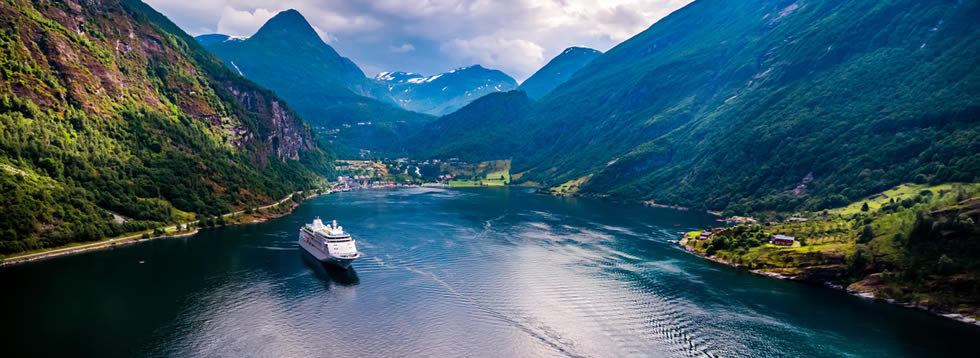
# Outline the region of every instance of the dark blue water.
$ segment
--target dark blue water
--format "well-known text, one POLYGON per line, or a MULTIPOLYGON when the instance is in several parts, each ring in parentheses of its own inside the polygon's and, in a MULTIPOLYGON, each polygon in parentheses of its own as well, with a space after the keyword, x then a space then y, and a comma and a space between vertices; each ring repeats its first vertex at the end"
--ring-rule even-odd
POLYGON ((210 230, 187 239, 169 239, 0 269, 2 320, 0 339, 3 356, 385 356, 599 356, 709 356, 796 357, 847 356, 963 356, 980 331, 974 327, 911 310, 867 301, 830 290, 756 276, 691 256, 668 242, 679 231, 711 225, 712 218, 700 214, 537 195, 522 189, 460 190, 418 189, 340 193, 307 201, 291 215, 267 223, 210 230), (300 252, 295 244, 298 227, 317 216, 336 220, 355 236, 364 255, 350 272, 329 270, 300 252))

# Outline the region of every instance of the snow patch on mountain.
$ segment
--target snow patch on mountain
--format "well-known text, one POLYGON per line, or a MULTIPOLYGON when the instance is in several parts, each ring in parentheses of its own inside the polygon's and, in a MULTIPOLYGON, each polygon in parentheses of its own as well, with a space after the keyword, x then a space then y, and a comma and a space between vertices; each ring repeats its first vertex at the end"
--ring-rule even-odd
POLYGON ((443 74, 440 74, 436 75, 426 78, 424 82, 431 82, 443 76, 441 75, 443 74))
POLYGON ((500 71, 485 68, 480 65, 473 65, 465 67, 460 67, 445 73, 436 74, 429 76, 408 72, 382 72, 375 76, 375 80, 384 83, 393 97, 400 106, 409 110, 437 115, 447 114, 467 104, 471 101, 487 94, 512 90, 517 88, 517 84, 514 79, 500 71))

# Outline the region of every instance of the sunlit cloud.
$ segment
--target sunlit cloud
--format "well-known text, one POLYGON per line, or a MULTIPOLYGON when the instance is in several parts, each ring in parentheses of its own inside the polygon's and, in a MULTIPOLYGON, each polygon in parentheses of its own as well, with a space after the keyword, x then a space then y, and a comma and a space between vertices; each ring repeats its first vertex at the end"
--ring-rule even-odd
POLYGON ((237 36, 250 36, 267 20, 279 11, 294 8, 303 13, 324 40, 362 67, 369 76, 373 75, 370 70, 407 71, 432 74, 478 63, 486 67, 500 69, 519 80, 523 80, 564 49, 571 46, 583 46, 605 51, 641 31, 692 0, 431 0, 417 1, 383 0, 146 0, 192 35, 214 32, 237 36))

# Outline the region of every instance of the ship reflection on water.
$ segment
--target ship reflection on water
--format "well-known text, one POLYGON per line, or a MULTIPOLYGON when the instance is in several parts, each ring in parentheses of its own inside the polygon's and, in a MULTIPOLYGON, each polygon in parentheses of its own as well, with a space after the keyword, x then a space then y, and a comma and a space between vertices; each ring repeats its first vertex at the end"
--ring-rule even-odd
POLYGON ((334 265, 322 263, 315 258, 310 254, 303 250, 299 250, 305 265, 313 271, 315 276, 325 282, 328 288, 333 285, 348 286, 354 286, 359 284, 359 279, 355 270, 353 267, 345 270, 334 265))

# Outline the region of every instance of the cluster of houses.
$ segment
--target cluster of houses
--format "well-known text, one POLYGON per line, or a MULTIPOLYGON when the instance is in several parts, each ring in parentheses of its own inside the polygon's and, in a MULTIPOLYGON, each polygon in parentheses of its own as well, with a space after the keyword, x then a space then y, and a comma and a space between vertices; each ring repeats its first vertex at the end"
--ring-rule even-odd
POLYGON ((338 160, 337 162, 348 170, 363 170, 373 172, 380 169, 381 164, 372 161, 366 160, 338 160))
POLYGON ((437 159, 429 159, 422 161, 418 161, 403 157, 395 159, 395 162, 402 164, 428 165, 434 165, 442 163, 459 164, 468 164, 465 162, 460 162, 459 158, 455 158, 455 157, 443 160, 437 159))
POLYGON ((707 229, 701 232, 701 233, 697 238, 697 240, 706 240, 711 238, 715 234, 725 230, 725 228, 721 228, 715 227, 717 228, 713 228, 707 229))
POLYGON ((722 219, 722 218, 717 219, 714 221, 729 223, 743 224, 754 223, 758 221, 752 217, 734 216, 730 216, 732 217, 722 219))
POLYGON ((403 184, 388 180, 378 180, 376 177, 375 180, 369 180, 373 178, 367 176, 338 176, 338 185, 337 190, 344 191, 349 191, 354 189, 367 188, 383 188, 406 187, 414 186, 407 182, 403 184))
POLYGON ((340 187, 339 190, 345 191, 353 189, 357 189, 361 187, 361 183, 362 179, 361 176, 339 176, 337 181, 340 187))
MULTIPOLYGON (((778 234, 772 236, 769 242, 771 244, 781 246, 793 246, 796 241, 795 237, 788 236, 786 235, 778 234)), ((717 228, 710 228, 702 231, 696 238, 698 240, 706 240, 710 239, 715 235, 725 230, 725 228, 717 228)))

